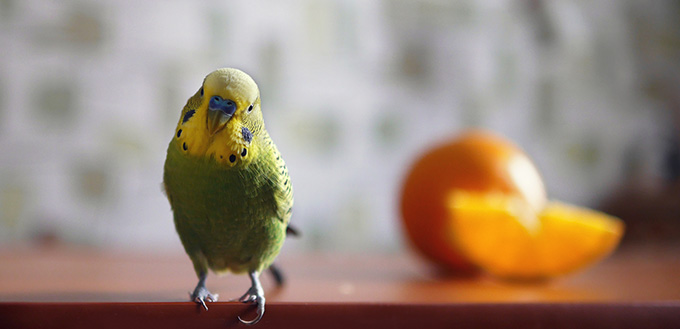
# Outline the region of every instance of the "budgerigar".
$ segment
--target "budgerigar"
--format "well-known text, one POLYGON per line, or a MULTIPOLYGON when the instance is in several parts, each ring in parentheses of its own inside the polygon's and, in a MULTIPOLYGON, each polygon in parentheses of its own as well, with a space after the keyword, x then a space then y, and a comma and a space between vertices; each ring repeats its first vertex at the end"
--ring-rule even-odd
POLYGON ((198 91, 188 99, 168 148, 164 171, 164 186, 174 214, 174 223, 185 251, 189 255, 199 280, 190 298, 206 308, 205 301, 216 301, 217 296, 210 293, 204 284, 210 268, 215 273, 248 273, 252 285, 239 301, 257 304, 257 317, 250 321, 239 320, 248 324, 255 324, 263 317, 265 306, 264 292, 259 281, 259 274, 272 265, 284 242, 293 204, 293 194, 287 166, 265 128, 258 87, 251 77, 238 69, 222 68, 209 74, 198 91))

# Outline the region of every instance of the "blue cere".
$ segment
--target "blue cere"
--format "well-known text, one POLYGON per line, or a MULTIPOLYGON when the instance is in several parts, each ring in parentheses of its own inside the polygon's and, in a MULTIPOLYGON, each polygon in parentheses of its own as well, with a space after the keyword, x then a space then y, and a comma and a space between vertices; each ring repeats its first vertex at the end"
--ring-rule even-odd
POLYGON ((212 111, 221 111, 227 115, 232 116, 236 110, 236 103, 233 101, 228 99, 224 99, 219 96, 211 96, 209 103, 209 109, 212 111))

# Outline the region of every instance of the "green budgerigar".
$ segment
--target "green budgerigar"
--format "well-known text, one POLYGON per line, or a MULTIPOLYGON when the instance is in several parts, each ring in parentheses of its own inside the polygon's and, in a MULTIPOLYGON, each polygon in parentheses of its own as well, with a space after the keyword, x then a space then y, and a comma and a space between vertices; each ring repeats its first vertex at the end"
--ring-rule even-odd
POLYGON ((252 285, 239 301, 257 304, 257 317, 250 321, 239 320, 247 324, 257 323, 262 317, 265 307, 265 299, 258 275, 269 267, 279 281, 281 277, 272 265, 284 242, 293 205, 293 194, 287 167, 265 128, 261 108, 259 89, 251 77, 238 69, 222 68, 209 74, 198 91, 188 99, 168 148, 164 171, 164 187, 173 211, 175 226, 185 250, 189 256, 199 279, 190 298, 207 309, 205 301, 216 301, 217 297, 207 290, 205 282, 209 269, 216 273, 248 273, 252 285))

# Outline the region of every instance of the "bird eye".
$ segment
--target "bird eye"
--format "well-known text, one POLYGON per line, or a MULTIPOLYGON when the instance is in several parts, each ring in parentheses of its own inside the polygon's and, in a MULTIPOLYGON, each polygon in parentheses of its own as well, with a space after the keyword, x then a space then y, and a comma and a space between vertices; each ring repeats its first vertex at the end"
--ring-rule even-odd
POLYGON ((253 109, 253 105, 251 104, 247 109, 247 113, 250 113, 253 109))
POLYGON ((200 96, 203 96, 204 95, 204 91, 202 87, 201 86, 200 92, 200 96))

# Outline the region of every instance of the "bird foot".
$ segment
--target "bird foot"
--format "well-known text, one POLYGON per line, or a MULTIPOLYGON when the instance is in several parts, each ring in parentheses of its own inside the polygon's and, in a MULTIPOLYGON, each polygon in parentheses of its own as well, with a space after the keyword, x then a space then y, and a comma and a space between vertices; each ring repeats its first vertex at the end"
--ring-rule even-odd
POLYGON ((206 287, 197 287, 190 295, 191 300, 202 306, 207 312, 208 308, 205 301, 212 302, 216 302, 218 299, 218 294, 213 294, 208 291, 206 287))
POLYGON ((237 300, 241 302, 244 303, 254 302, 259 294, 258 293, 257 289, 256 289, 252 287, 251 288, 237 300))
POLYGON ((265 299, 262 293, 258 291, 252 286, 242 297, 237 300, 243 303, 254 303, 257 307, 257 315, 254 319, 250 320, 243 320, 240 316, 238 317, 239 321, 247 325, 253 325, 260 321, 263 316, 265 309, 265 299))

